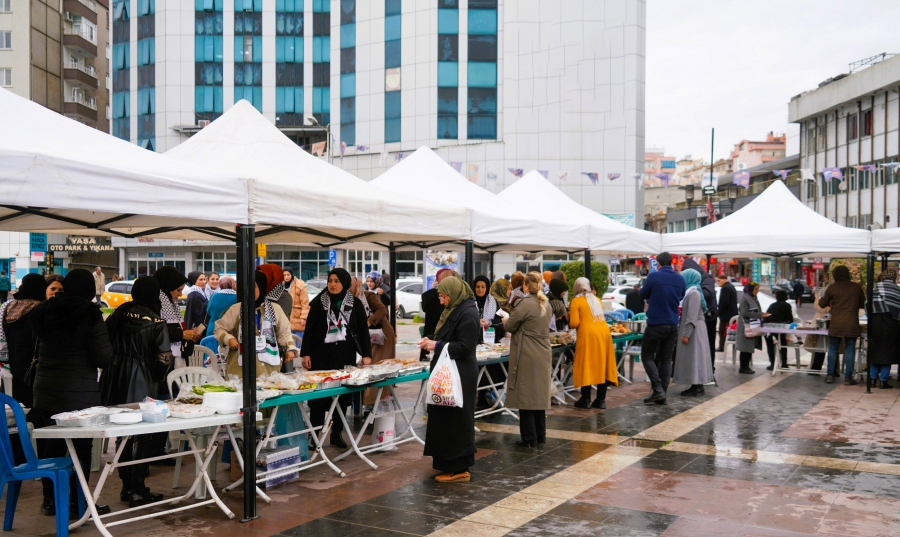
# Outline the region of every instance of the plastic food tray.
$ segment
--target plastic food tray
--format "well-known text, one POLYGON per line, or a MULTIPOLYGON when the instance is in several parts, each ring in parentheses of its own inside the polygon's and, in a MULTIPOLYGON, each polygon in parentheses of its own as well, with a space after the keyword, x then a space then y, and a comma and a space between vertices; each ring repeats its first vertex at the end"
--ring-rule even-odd
POLYGON ((171 411, 170 416, 174 418, 184 419, 188 419, 206 417, 210 416, 216 413, 215 409, 207 408, 202 408, 198 407, 196 411, 187 412, 171 411))
POLYGON ((358 386, 367 385, 377 381, 374 377, 370 377, 363 379, 347 379, 340 381, 341 385, 350 386, 358 386))
POLYGON ((318 384, 316 390, 322 390, 340 387, 342 380, 334 380, 332 381, 322 382, 318 384))
POLYGON ((143 412, 142 415, 142 421, 150 423, 159 423, 163 422, 168 418, 168 414, 159 413, 143 412))
POLYGON ((114 416, 110 416, 110 422, 117 424, 133 424, 140 423, 143 418, 143 414, 139 412, 130 412, 126 413, 115 414, 114 416))
POLYGON ((109 415, 105 414, 99 414, 95 415, 74 419, 55 419, 56 425, 62 427, 89 427, 103 425, 109 423, 109 415))
POLYGON ((400 370, 398 373, 399 376, 407 376, 415 374, 420 372, 424 370, 424 366, 414 366, 416 367, 411 367, 400 370))

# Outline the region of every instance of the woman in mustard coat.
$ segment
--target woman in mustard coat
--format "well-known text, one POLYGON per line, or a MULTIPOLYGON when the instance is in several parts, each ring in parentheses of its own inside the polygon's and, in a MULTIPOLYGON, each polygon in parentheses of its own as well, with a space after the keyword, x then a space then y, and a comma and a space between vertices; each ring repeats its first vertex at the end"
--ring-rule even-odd
POLYGON ((605 400, 608 385, 618 385, 618 378, 615 351, 610 332, 604 316, 602 306, 596 296, 592 294, 590 281, 583 277, 577 279, 574 284, 575 298, 570 302, 569 317, 569 327, 577 330, 577 336, 573 369, 574 386, 581 389, 581 398, 573 406, 580 408, 606 408, 605 400), (597 397, 592 405, 590 399, 592 385, 596 385, 597 397))

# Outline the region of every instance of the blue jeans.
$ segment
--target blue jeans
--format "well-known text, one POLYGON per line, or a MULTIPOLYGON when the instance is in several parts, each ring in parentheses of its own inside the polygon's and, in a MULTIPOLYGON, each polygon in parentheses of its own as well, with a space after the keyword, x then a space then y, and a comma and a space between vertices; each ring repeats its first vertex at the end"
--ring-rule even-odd
POLYGON ((874 381, 880 380, 883 381, 888 381, 891 365, 876 365, 872 364, 874 365, 870 365, 870 378, 874 381))
POLYGON ((845 347, 845 378, 851 378, 855 362, 856 338, 851 338, 829 337, 828 363, 827 368, 827 375, 837 377, 837 366, 838 350, 840 345, 841 339, 844 339, 845 347))

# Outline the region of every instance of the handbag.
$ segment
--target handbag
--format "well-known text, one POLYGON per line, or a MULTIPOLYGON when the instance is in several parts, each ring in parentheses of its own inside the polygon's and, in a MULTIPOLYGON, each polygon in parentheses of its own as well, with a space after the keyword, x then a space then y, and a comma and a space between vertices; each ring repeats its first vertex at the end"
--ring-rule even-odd
POLYGON ((761 321, 757 319, 751 319, 745 324, 744 331, 745 337, 750 338, 755 338, 764 335, 761 329, 762 325, 761 321))
POLYGON ((38 359, 39 345, 39 339, 35 343, 35 349, 34 353, 33 358, 23 377, 23 381, 27 387, 33 389, 37 370, 38 359))
POLYGON ((353 330, 353 324, 350 322, 346 323, 347 331, 351 337, 352 341, 354 342, 356 353, 362 357, 363 355, 362 349, 363 349, 358 333, 353 330))

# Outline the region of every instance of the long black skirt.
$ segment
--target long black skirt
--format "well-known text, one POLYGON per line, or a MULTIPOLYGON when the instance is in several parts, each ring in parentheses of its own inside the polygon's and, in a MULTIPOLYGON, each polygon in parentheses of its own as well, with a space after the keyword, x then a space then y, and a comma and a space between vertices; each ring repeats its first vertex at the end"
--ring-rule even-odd
POLYGON ((888 313, 879 313, 868 316, 868 345, 867 362, 871 365, 889 365, 900 364, 900 323, 888 313))
POLYGON ((474 454, 472 454, 449 460, 443 459, 433 458, 433 468, 441 472, 460 473, 467 471, 474 466, 475 462, 474 454))

